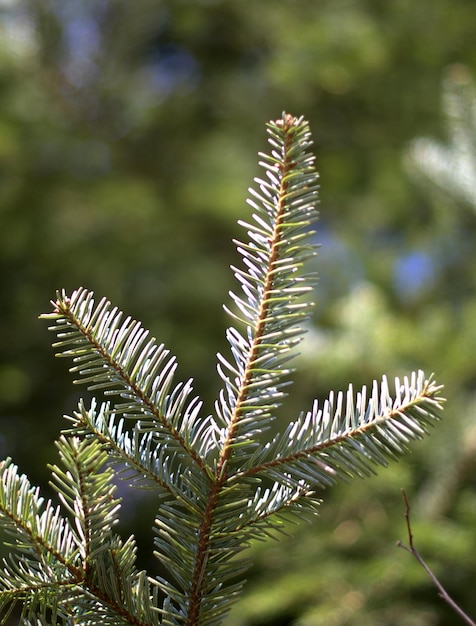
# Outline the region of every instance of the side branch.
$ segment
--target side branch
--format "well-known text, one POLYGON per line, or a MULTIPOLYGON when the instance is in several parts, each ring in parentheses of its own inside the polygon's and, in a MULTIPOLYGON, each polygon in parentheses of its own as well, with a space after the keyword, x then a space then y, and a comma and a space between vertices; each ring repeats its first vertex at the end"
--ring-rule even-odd
POLYGON ((361 399, 351 426, 347 416, 349 409, 342 411, 342 402, 335 411, 328 402, 323 412, 316 408, 291 424, 283 437, 274 441, 268 458, 238 472, 232 479, 259 474, 273 473, 273 479, 277 478, 276 472, 291 472, 299 465, 309 483, 324 487, 330 485, 339 477, 343 479, 374 473, 370 462, 377 465, 385 465, 387 460, 395 459, 403 453, 402 448, 409 439, 419 439, 425 431, 425 423, 437 418, 437 411, 440 407, 439 388, 427 386, 415 397, 395 402, 389 396, 384 403, 375 392, 367 405, 362 399, 365 394, 361 392, 361 399))
MULTIPOLYGON (((66 320, 67 324, 86 340, 89 350, 94 350, 104 362, 107 368, 117 376, 118 381, 111 380, 111 388, 114 384, 122 386, 124 390, 130 391, 137 398, 150 414, 193 460, 202 471, 206 473, 206 466, 202 458, 193 447, 188 445, 178 430, 159 409, 151 397, 141 389, 140 385, 136 384, 123 366, 97 341, 91 326, 85 326, 72 309, 70 297, 62 300, 58 298, 57 302, 52 302, 54 306, 56 315, 66 320)), ((74 358, 76 354, 72 351, 66 355, 74 358)))
POLYGON ((476 624, 456 603, 450 596, 423 559, 415 547, 413 539, 413 534, 411 529, 410 514, 410 507, 406 492, 402 488, 402 493, 405 505, 405 515, 407 527, 409 545, 407 546, 400 541, 397 542, 397 547, 402 548, 413 555, 426 572, 438 590, 438 595, 461 617, 464 622, 470 626, 476 626, 476 624))

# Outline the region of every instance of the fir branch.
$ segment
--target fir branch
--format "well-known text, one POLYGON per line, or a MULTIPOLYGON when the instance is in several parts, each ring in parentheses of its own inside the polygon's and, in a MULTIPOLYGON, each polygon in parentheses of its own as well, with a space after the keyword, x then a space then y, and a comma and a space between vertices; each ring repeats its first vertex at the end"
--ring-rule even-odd
POLYGON ((312 288, 316 276, 300 273, 304 260, 315 254, 314 246, 302 242, 313 234, 309 227, 317 218, 318 175, 313 166, 314 158, 309 149, 312 144, 308 125, 303 119, 284 114, 282 119, 268 124, 269 142, 273 149, 270 156, 262 153, 260 165, 265 169, 268 180, 256 178, 259 192, 251 188, 250 193, 258 202, 251 199, 250 203, 256 212, 253 216, 255 223, 240 222, 248 231, 250 242, 246 244, 236 242, 245 264, 246 270, 234 268, 236 277, 242 288, 243 296, 230 294, 239 311, 239 315, 225 309, 246 327, 243 334, 234 328, 229 328, 227 334, 235 364, 231 364, 219 354, 218 371, 225 384, 216 407, 218 416, 226 426, 219 467, 219 472, 229 463, 234 449, 239 446, 241 463, 246 450, 256 448, 255 439, 274 417, 273 411, 278 406, 283 395, 281 379, 292 371, 284 367, 290 358, 289 351, 301 340, 304 330, 296 325, 307 318, 312 304, 302 299, 312 288))
POLYGON ((343 394, 331 395, 321 410, 317 404, 266 445, 259 443, 284 395, 294 349, 304 335, 302 324, 313 306, 305 299, 314 286, 315 276, 303 273, 303 263, 316 252, 310 241, 311 227, 317 216, 317 181, 308 123, 285 113, 280 120, 267 124, 271 155, 261 154, 266 179, 255 179, 259 190, 251 189, 252 222, 244 223, 249 241, 236 244, 245 266, 233 269, 241 291, 230 294, 234 310, 226 309, 238 326, 226 330, 232 357, 218 356, 217 369, 224 385, 215 404, 215 416, 202 417, 200 399, 192 395, 192 381, 175 383, 176 362, 164 345, 157 343, 139 323, 126 317, 105 299, 96 304, 92 292, 80 288, 69 297, 58 292, 53 313, 43 317, 55 321, 58 355, 74 359, 72 369, 89 388, 120 399, 87 408, 81 403, 59 443, 60 464, 52 466, 52 483, 69 518, 48 503, 42 514, 40 494, 5 461, 0 488, 0 521, 14 537, 21 559, 13 557, 4 565, 5 582, 0 584, 0 611, 21 598, 25 620, 45 621, 46 610, 77 625, 110 624, 209 626, 221 623, 232 602, 238 597, 249 560, 244 553, 251 539, 272 535, 287 513, 313 513, 320 502, 312 489, 332 484, 338 478, 370 475, 375 465, 385 465, 405 452, 408 441, 420 438, 440 415, 440 388, 421 372, 396 383, 395 397, 391 398, 385 377, 379 387, 375 381, 369 401, 364 387, 355 401, 350 386, 345 404, 343 394), (118 475, 138 485, 157 488, 159 504, 154 527, 155 555, 168 574, 153 578, 135 568, 136 545, 133 536, 124 541, 113 532, 119 513, 119 502, 114 496, 112 460, 119 468, 118 475))
POLYGON ((0 613, 7 609, 4 619, 17 602, 24 602, 23 615, 32 615, 43 606, 50 606, 53 598, 61 591, 70 590, 82 577, 79 559, 79 550, 80 540, 68 521, 60 515, 60 510, 49 501, 45 504, 37 488, 32 486, 25 475, 20 475, 17 468, 9 458, 1 463, 0 472, 0 519, 1 525, 13 541, 12 546, 19 555, 16 559, 11 554, 8 560, 3 558, 3 566, 0 577, 0 613))
MULTIPOLYGON (((282 119, 268 124, 269 142, 273 149, 270 156, 260 154, 265 160, 260 163, 265 169, 268 180, 255 179, 261 192, 249 190, 259 203, 250 201, 257 212, 254 216, 255 224, 246 224, 251 242, 237 245, 248 270, 235 271, 245 297, 230 294, 242 315, 231 314, 247 325, 244 336, 232 327, 226 332, 235 362, 234 366, 221 356, 218 371, 225 384, 216 405, 217 416, 225 426, 215 480, 211 486, 199 531, 197 551, 189 598, 188 626, 197 624, 203 603, 208 602, 219 579, 211 565, 218 561, 214 551, 213 531, 228 518, 229 511, 222 504, 222 492, 232 465, 243 462, 256 446, 255 438, 273 418, 273 412, 282 397, 282 377, 290 372, 284 366, 289 357, 289 350, 295 346, 303 332, 295 323, 307 317, 310 305, 298 299, 311 288, 310 278, 298 274, 303 261, 314 253, 312 247, 297 243, 316 216, 317 176, 313 166, 314 157, 308 152, 311 143, 308 123, 284 113, 282 119)), ((243 549, 239 541, 235 550, 243 549)))
POLYGON ((107 461, 107 455, 96 440, 82 440, 61 436, 56 445, 60 453, 60 457, 64 470, 56 465, 50 466, 52 473, 51 483, 61 499, 63 506, 75 519, 79 542, 82 548, 81 558, 87 563, 96 560, 96 552, 104 549, 104 537, 111 533, 113 527, 118 521, 119 500, 114 498, 115 487, 112 481, 114 472, 111 467, 103 469, 107 461))
POLYGON ((459 199, 471 206, 475 210, 476 204, 476 86, 467 68, 458 64, 449 67, 443 86, 443 110, 447 127, 448 141, 443 143, 428 138, 420 137, 411 142, 406 157, 409 173, 417 178, 421 176, 445 194, 451 194, 452 199, 459 199))
POLYGON ((244 476, 257 475, 300 488, 306 485, 310 488, 327 487, 335 483, 338 478, 346 480, 355 476, 364 477, 375 473, 374 466, 379 465, 386 466, 389 460, 395 460, 407 451, 407 445, 410 440, 421 439, 427 432, 427 426, 440 418, 443 400, 440 396, 441 387, 435 384, 431 377, 428 381, 420 370, 402 382, 395 378, 395 398, 391 398, 386 377, 383 377, 380 390, 374 380, 371 396, 367 402, 367 391, 365 385, 354 402, 352 385, 348 390, 345 405, 343 392, 332 393, 321 410, 316 400, 312 410, 290 424, 284 434, 277 437, 253 456, 249 466, 229 480, 236 480, 244 476))
POLYGON ((135 569, 135 543, 132 537, 125 543, 110 532, 117 519, 118 501, 112 498, 111 470, 102 471, 102 464, 107 460, 97 441, 70 439, 62 437, 57 444, 65 470, 53 465, 53 484, 58 492, 63 505, 73 515, 74 527, 49 501, 44 507, 37 488, 33 488, 26 477, 18 474, 17 468, 8 461, 3 462, 0 471, 0 518, 3 526, 14 539, 14 548, 22 557, 4 560, 0 580, 0 612, 4 612, 3 621, 18 601, 23 603, 22 616, 28 619, 37 616, 54 621, 58 618, 67 618, 72 610, 79 624, 118 624, 118 617, 125 624, 140 626, 158 624, 157 613, 153 607, 157 605, 157 592, 152 593, 143 573, 135 569))
POLYGON ((106 395, 119 395, 125 402, 115 402, 115 410, 127 418, 138 421, 144 428, 154 429, 155 436, 177 454, 191 459, 204 470, 205 464, 200 451, 190 446, 188 432, 197 420, 201 403, 192 395, 192 380, 174 385, 174 376, 177 366, 176 361, 163 344, 157 344, 154 338, 147 340, 149 332, 137 322, 128 317, 122 321, 123 313, 114 307, 104 298, 95 306, 93 293, 81 288, 68 297, 64 292, 58 294, 54 306, 54 313, 40 316, 57 322, 49 329, 57 333, 58 340, 53 346, 62 350, 56 356, 72 358, 74 365, 69 371, 80 373, 81 379, 74 381, 87 384, 89 390, 103 389, 106 395))
MULTIPOLYGON (((174 454, 166 444, 156 439, 154 428, 144 428, 141 422, 136 422, 131 429, 127 431, 125 418, 110 410, 110 402, 103 402, 97 410, 97 403, 94 398, 88 410, 80 400, 78 410, 68 420, 72 422, 72 427, 63 432, 80 436, 94 437, 108 451, 109 457, 116 465, 116 474, 122 479, 136 486, 150 489, 155 488, 168 493, 175 498, 181 499, 183 503, 191 504, 190 499, 184 498, 184 475, 189 469, 181 463, 177 464, 174 454)), ((208 418, 197 424, 192 443, 201 435, 205 441, 210 441, 209 429, 216 430, 208 418)), ((205 469, 211 477, 213 471, 206 465, 205 469)))

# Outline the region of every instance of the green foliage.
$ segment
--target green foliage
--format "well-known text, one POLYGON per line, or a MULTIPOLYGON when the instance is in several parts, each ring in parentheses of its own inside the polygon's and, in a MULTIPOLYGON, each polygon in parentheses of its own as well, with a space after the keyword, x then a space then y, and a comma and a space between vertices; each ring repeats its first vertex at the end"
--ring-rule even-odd
MULTIPOLYGON (((217 393, 215 351, 226 352, 222 298, 232 286, 233 245, 248 181, 256 174, 255 153, 260 147, 262 122, 282 110, 303 111, 319 139, 319 169, 324 182, 319 233, 323 254, 308 266, 319 271, 316 314, 295 363, 300 373, 269 435, 285 430, 289 416, 353 381, 356 388, 386 372, 393 377, 420 367, 445 381, 446 419, 402 461, 371 479, 329 489, 318 524, 293 526, 287 542, 253 544, 253 567, 247 574, 246 595, 233 611, 234 626, 346 625, 453 626, 454 620, 417 566, 395 548, 395 539, 406 539, 400 488, 408 489, 421 549, 465 609, 475 616, 474 571, 476 508, 474 434, 476 362, 474 358, 475 333, 476 221, 468 205, 430 185, 414 184, 418 162, 402 168, 402 155, 415 137, 430 137, 437 146, 448 144, 440 107, 441 77, 463 64, 471 75, 476 71, 474 36, 476 4, 467 0, 407 2, 285 0, 277 2, 141 0, 141 10, 127 0, 91 0, 87 2, 17 0, 0 2, 0 215, 0 284, 2 295, 0 334, 0 459, 9 455, 49 498, 47 462, 55 457, 54 441, 63 425, 60 415, 74 411, 81 390, 72 387, 63 361, 46 357, 49 339, 35 319, 59 285, 69 293, 84 284, 139 320, 176 353, 182 379, 194 378, 194 387, 209 409, 217 393), (433 272, 413 288, 419 267, 394 280, 402 258, 420 252, 431 255, 433 272)), ((128 492, 124 486, 120 533, 136 533, 140 567, 154 572, 150 528, 156 504, 153 492, 128 492)))
POLYGON ((405 453, 410 442, 421 438, 439 416, 441 407, 440 388, 420 371, 396 380, 392 395, 386 377, 355 394, 351 385, 346 393, 331 393, 321 407, 317 399, 308 411, 290 419, 283 433, 269 436, 269 429, 284 398, 296 345, 301 341, 312 304, 305 298, 314 286, 315 276, 304 272, 303 265, 315 254, 310 228, 316 217, 318 177, 314 167, 308 122, 285 113, 281 119, 268 123, 270 154, 260 154, 265 177, 257 179, 249 201, 254 210, 251 222, 242 222, 249 239, 236 245, 244 263, 233 270, 241 291, 231 293, 232 305, 226 309, 235 324, 226 333, 231 356, 218 355, 217 367, 222 386, 211 415, 204 414, 202 403, 194 394, 191 381, 176 381, 176 359, 140 325, 104 299, 95 302, 92 292, 81 288, 69 295, 58 293, 52 314, 42 316, 54 322, 58 355, 74 360, 72 370, 91 391, 102 391, 109 400, 86 407, 82 401, 57 444, 61 463, 52 467, 52 486, 60 498, 59 507, 44 499, 8 459, 1 465, 0 516, 15 549, 4 565, 0 587, 0 605, 6 617, 14 605, 21 602, 24 623, 109 624, 220 624, 241 591, 250 556, 243 553, 253 539, 262 539, 282 528, 287 517, 302 518, 315 511, 321 500, 316 491, 342 480, 366 476, 405 453), (120 507, 113 481, 114 474, 160 495, 154 523, 154 554, 165 572, 153 577, 136 567, 135 537, 123 541, 114 531, 120 507))

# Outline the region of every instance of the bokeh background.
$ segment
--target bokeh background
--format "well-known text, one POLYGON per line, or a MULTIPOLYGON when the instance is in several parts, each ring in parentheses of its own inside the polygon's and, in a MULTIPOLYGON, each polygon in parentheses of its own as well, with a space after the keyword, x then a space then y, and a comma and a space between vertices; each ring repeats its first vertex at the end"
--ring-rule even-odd
MULTIPOLYGON (((179 357, 181 378, 195 377, 195 387, 211 409, 218 387, 214 354, 225 349, 224 331, 228 321, 221 307, 234 280, 228 266, 238 260, 231 239, 243 236, 236 220, 248 217, 247 188, 258 171, 256 152, 266 149, 265 123, 285 110, 308 118, 313 132, 322 188, 317 241, 323 243, 314 267, 321 276, 315 295, 316 313, 297 362, 298 372, 276 427, 281 427, 330 391, 366 384, 385 373, 391 378, 421 367, 445 384, 446 416, 430 438, 413 446, 413 454, 369 480, 339 486, 325 494, 320 516, 311 524, 294 525, 278 542, 252 545, 255 561, 242 599, 226 623, 232 626, 451 626, 459 621, 441 601, 421 567, 395 543, 407 539, 400 488, 405 488, 411 502, 416 545, 454 598, 476 617, 476 247, 476 98, 471 77, 476 73, 476 3, 472 0, 167 0, 0 0, 0 457, 12 456, 32 481, 48 489, 47 463, 56 461, 54 441, 85 390, 72 386, 65 360, 53 359, 52 336, 37 315, 50 311, 56 289, 86 286, 140 320, 179 357)), ((142 565, 155 572, 150 530, 155 501, 125 492, 123 531, 138 535, 142 565)))

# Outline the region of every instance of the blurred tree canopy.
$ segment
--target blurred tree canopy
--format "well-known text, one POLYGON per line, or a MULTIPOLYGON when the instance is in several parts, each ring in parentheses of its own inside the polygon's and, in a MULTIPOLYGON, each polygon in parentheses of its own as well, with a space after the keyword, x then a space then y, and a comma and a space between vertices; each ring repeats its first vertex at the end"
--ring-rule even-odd
MULTIPOLYGON (((36 315, 48 311, 57 288, 89 287, 141 321, 178 356, 182 377, 193 376, 200 394, 212 404, 216 392, 215 353, 222 348, 226 319, 221 307, 233 280, 228 266, 236 260, 231 240, 237 233, 236 220, 247 215, 246 190, 257 170, 256 152, 265 146, 264 123, 286 110, 311 120, 322 184, 318 240, 323 244, 315 268, 320 273, 315 321, 302 350, 291 398, 281 413, 281 425, 309 406, 310 399, 354 382, 357 387, 386 372, 390 377, 420 366, 446 383, 447 407, 444 421, 429 440, 416 447, 414 454, 370 481, 339 487, 326 494, 321 516, 313 525, 290 529, 295 538, 254 548, 257 560, 241 603, 230 619, 231 626, 380 624, 445 626, 456 623, 421 570, 394 542, 406 539, 400 488, 405 487, 413 504, 415 540, 443 582, 468 613, 475 616, 476 428, 476 323, 476 207, 469 196, 425 173, 425 157, 412 151, 415 138, 426 136, 443 147, 462 135, 474 138, 467 150, 476 163, 476 115, 464 117, 460 135, 448 131, 455 116, 443 92, 471 103, 471 75, 476 75, 476 6, 472 0, 329 0, 237 1, 83 0, 0 0, 0 407, 0 457, 12 456, 33 482, 47 482, 46 464, 54 459, 53 441, 84 390, 72 388, 65 364, 52 358, 48 334, 36 315)), ((142 520, 145 502, 128 502, 128 516, 142 520)), ((451 159, 441 165, 448 177, 452 179, 451 159)))

